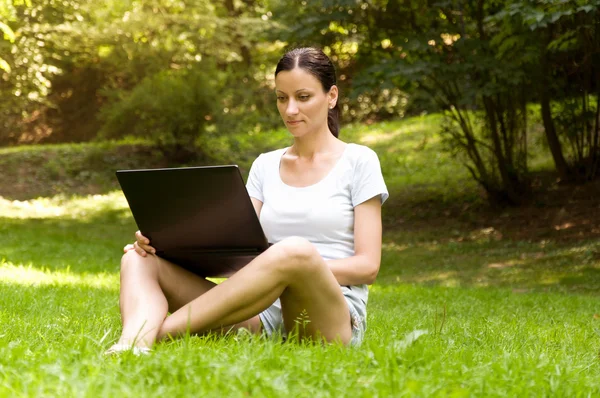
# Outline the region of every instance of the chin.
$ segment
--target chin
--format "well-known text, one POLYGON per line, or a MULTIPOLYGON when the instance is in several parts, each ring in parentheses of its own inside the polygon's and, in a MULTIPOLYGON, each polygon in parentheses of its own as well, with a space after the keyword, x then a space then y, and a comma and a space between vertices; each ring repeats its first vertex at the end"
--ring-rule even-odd
POLYGON ((288 130, 293 137, 296 138, 301 138, 309 134, 306 133, 308 132, 303 131, 303 132, 294 131, 290 131, 288 130))
MULTIPOLYGON (((295 138, 299 138, 304 136, 308 133, 307 132, 306 128, 291 128, 286 126, 287 129, 290 134, 295 138)), ((301 126, 304 127, 306 126, 301 126)))

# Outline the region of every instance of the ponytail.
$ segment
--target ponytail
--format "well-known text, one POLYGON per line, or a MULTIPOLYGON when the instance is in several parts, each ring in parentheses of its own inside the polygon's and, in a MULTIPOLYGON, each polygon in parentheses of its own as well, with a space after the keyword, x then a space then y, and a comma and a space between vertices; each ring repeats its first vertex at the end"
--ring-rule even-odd
POLYGON ((328 127, 332 134, 337 138, 339 135, 339 128, 340 121, 341 111, 338 104, 336 103, 335 107, 331 109, 329 109, 328 113, 327 124, 328 122, 328 127))

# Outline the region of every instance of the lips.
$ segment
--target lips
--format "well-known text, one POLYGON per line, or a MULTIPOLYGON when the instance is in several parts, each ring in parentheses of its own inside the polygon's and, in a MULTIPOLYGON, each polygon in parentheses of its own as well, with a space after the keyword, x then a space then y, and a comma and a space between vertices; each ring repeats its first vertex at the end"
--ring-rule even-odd
POLYGON ((289 120, 285 122, 289 125, 293 125, 292 126, 300 124, 303 121, 301 120, 289 120))

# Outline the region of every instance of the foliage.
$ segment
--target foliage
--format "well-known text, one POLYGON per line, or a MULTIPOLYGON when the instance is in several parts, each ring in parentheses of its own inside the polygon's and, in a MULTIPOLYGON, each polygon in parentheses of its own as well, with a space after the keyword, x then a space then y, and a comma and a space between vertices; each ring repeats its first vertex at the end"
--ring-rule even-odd
POLYGON ((600 94, 593 97, 585 92, 578 97, 565 99, 552 107, 555 126, 567 146, 563 144, 563 151, 570 155, 570 172, 574 177, 585 181, 594 179, 600 174, 600 129, 598 125, 600 121, 600 111, 598 103, 600 99, 600 94))
POLYGON ((0 43, 0 145, 15 139, 14 131, 19 129, 22 119, 29 117, 37 117, 35 110, 42 103, 50 85, 48 76, 59 72, 44 62, 43 52, 46 36, 44 21, 47 15, 38 14, 39 8, 33 5, 30 0, 8 0, 0 3, 0 29, 3 33, 3 39, 0 43))
POLYGON ((598 83, 600 79, 600 71, 597 66, 600 62, 600 0, 587 1, 571 0, 565 1, 546 0, 538 2, 515 1, 489 19, 504 24, 503 45, 498 49, 502 53, 528 61, 539 67, 530 70, 529 77, 534 82, 541 108, 546 135, 557 170, 563 179, 587 180, 594 179, 600 170, 600 115, 598 83), (531 43, 531 55, 526 59, 514 43, 531 43))
MULTIPOLYGON (((496 1, 456 2, 444 1, 423 5, 413 1, 401 2, 388 1, 376 2, 305 2, 306 6, 296 15, 297 10, 288 10, 290 31, 286 37, 306 42, 321 40, 336 44, 329 47, 333 56, 349 69, 354 93, 383 92, 391 86, 408 94, 405 108, 411 109, 410 100, 416 93, 425 92, 434 100, 435 106, 421 102, 427 109, 445 109, 451 122, 446 124, 449 148, 462 158, 474 177, 488 193, 491 200, 497 203, 519 204, 528 197, 528 114, 525 110, 527 103, 541 101, 544 124, 552 153, 563 151, 559 140, 551 141, 552 127, 548 125, 544 104, 553 99, 559 104, 572 95, 583 95, 577 102, 584 107, 599 79, 593 65, 598 65, 596 45, 598 2, 566 1, 551 0, 536 2, 515 0, 507 3, 496 1)), ((597 123, 564 123, 559 135, 574 146, 572 168, 588 165, 587 178, 593 178, 597 148, 597 123), (569 133, 566 128, 579 130, 569 133)), ((592 114, 583 109, 578 115, 592 114)))
POLYGON ((449 147, 454 153, 463 158, 467 167, 473 176, 487 192, 492 203, 515 204, 522 202, 527 192, 527 128, 526 96, 527 74, 520 62, 508 57, 498 57, 497 46, 490 38, 497 30, 497 26, 484 24, 483 18, 496 10, 499 6, 492 2, 480 9, 474 4, 461 6, 446 1, 439 10, 431 9, 416 15, 412 3, 404 10, 412 24, 388 30, 388 36, 380 47, 372 50, 380 60, 365 70, 361 84, 375 86, 384 81, 390 81, 396 85, 412 85, 414 89, 428 93, 441 109, 446 110, 448 121, 445 125, 449 147), (437 12, 440 16, 431 15, 437 12))
POLYGON ((338 74, 338 85, 342 93, 341 102, 344 118, 349 121, 358 121, 396 118, 404 116, 408 109, 410 94, 406 91, 411 88, 397 82, 387 79, 378 80, 377 84, 364 84, 361 73, 381 60, 376 47, 386 46, 389 41, 387 34, 398 26, 398 21, 403 19, 402 11, 405 7, 393 2, 388 8, 386 2, 356 1, 351 0, 337 1, 326 1, 306 0, 296 7, 290 7, 287 2, 272 2, 273 13, 285 28, 274 31, 273 36, 283 40, 292 47, 303 46, 320 46, 329 55, 336 66, 338 74))
POLYGON ((201 70, 184 70, 175 72, 160 72, 143 80, 130 93, 124 93, 122 97, 103 108, 101 116, 105 121, 101 134, 105 138, 114 138, 130 136, 147 138, 164 151, 168 158, 174 158, 183 161, 193 158, 197 151, 195 141, 205 132, 207 124, 215 110, 216 94, 209 75, 201 70))
POLYGON ((1 129, 0 136, 6 142, 50 140, 61 141, 78 141, 93 139, 103 123, 98 118, 100 110, 106 103, 132 90, 147 78, 162 73, 176 77, 174 71, 196 69, 212 65, 209 81, 217 81, 220 88, 226 87, 214 105, 222 108, 212 116, 216 124, 223 122, 223 129, 255 127, 257 123, 270 126, 274 118, 272 113, 265 117, 254 117, 249 110, 263 110, 264 101, 252 106, 252 98, 265 87, 265 62, 272 63, 270 45, 254 53, 248 49, 261 47, 261 31, 256 27, 269 25, 259 17, 266 12, 261 1, 237 4, 230 2, 156 0, 152 1, 98 2, 75 0, 62 2, 47 0, 38 3, 29 10, 22 5, 15 8, 17 16, 14 31, 18 39, 13 49, 12 74, 5 74, 5 86, 0 88, 11 95, 2 95, 7 116, 5 120, 14 122, 1 129), (21 64, 31 65, 27 71, 22 71, 21 64))
MULTIPOLYGON (((211 120, 201 126, 216 134, 244 131, 249 135, 267 131, 279 123, 273 103, 273 67, 285 48, 307 45, 319 45, 330 55, 338 71, 344 122, 381 120, 437 111, 446 111, 448 150, 460 158, 494 203, 519 204, 529 197, 528 145, 538 138, 532 137, 526 104, 539 103, 546 139, 558 173, 562 180, 592 180, 600 170, 599 45, 600 0, 421 1, 361 0, 284 2, 280 0, 217 1, 213 0, 156 0, 136 1, 46 0, 34 2, 12 0, 4 2, 0 12, 4 40, 0 42, 4 70, 0 84, 0 143, 90 141, 102 131, 104 135, 131 133, 134 119, 124 109, 157 109, 148 100, 142 105, 141 93, 150 91, 149 84, 163 75, 160 85, 176 87, 190 74, 202 69, 215 96, 204 101, 212 106, 200 112, 211 120), (128 124, 117 127, 118 119, 128 124)), ((163 134, 182 137, 180 130, 152 134, 155 138, 163 134)), ((175 139, 162 137, 156 141, 167 145, 175 139)), ((172 120, 157 129, 173 129, 172 120)), ((189 137, 183 147, 195 140, 189 137)))

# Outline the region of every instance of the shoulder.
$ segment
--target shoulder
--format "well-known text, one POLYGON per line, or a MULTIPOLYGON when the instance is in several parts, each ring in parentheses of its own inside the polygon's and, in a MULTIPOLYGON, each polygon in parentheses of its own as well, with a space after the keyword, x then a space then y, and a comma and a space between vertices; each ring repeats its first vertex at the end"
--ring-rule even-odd
POLYGON ((261 168, 265 167, 274 166, 278 167, 279 161, 283 155, 287 148, 280 148, 282 149, 277 149, 273 151, 262 153, 252 162, 252 168, 261 168))
POLYGON ((268 165, 274 163, 278 164, 283 154, 288 148, 286 147, 287 148, 283 148, 264 153, 260 154, 255 160, 254 163, 263 165, 264 164, 268 165))
POLYGON ((352 143, 348 143, 347 149, 349 158, 354 164, 369 163, 374 161, 378 163, 378 156, 376 152, 372 149, 366 146, 358 144, 352 143))

